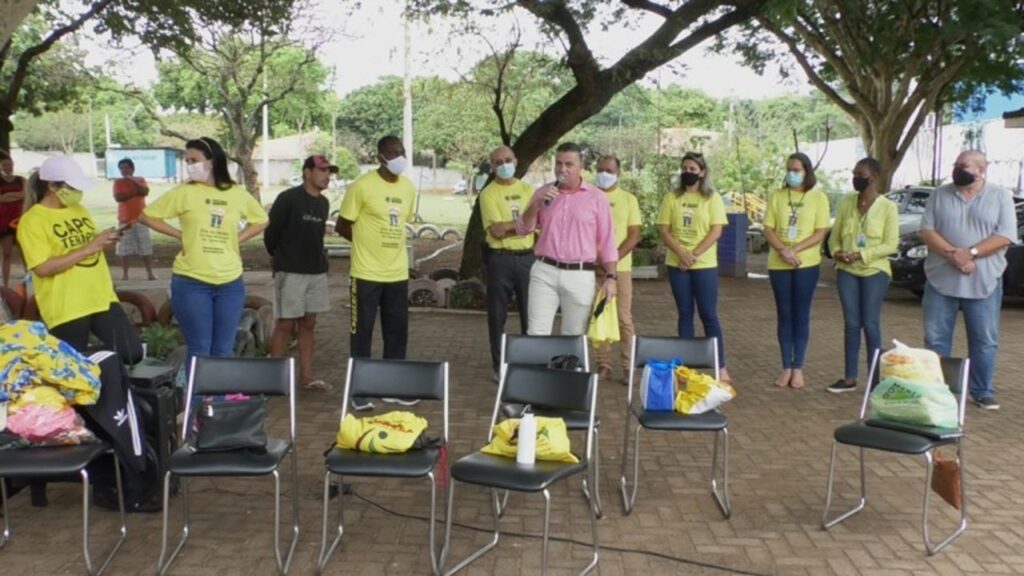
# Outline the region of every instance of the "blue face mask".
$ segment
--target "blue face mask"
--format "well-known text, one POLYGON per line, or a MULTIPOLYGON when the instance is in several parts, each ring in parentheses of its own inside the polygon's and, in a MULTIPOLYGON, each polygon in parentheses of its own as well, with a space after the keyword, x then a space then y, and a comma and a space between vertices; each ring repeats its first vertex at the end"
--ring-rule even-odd
POLYGON ((516 165, 510 162, 509 163, 505 163, 498 166, 495 171, 497 177, 501 179, 510 179, 514 177, 516 165))
POLYGON ((804 181, 804 174, 800 172, 788 171, 785 179, 788 186, 792 188, 797 188, 802 186, 804 181))

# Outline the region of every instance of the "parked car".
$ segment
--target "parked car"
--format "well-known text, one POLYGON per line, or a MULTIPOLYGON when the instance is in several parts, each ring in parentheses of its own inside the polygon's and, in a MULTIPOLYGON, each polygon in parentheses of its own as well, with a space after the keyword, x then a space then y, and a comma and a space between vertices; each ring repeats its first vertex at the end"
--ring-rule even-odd
MULTIPOLYGON (((923 295, 925 283, 924 261, 928 254, 928 248, 920 239, 916 230, 900 236, 897 254, 890 258, 893 275, 891 286, 907 289, 919 296, 923 295)), ((1010 246, 1006 251, 1007 268, 1004 274, 1003 297, 1024 297, 1024 245, 1018 243, 1010 246)), ((1015 200, 1019 236, 1024 236, 1024 200, 1015 200)))
POLYGON ((920 221, 924 211, 926 202, 935 189, 931 187, 908 187, 901 189, 893 190, 886 194, 886 197, 897 205, 899 216, 899 231, 901 236, 908 233, 917 231, 920 226, 920 221))
POLYGON ((453 195, 463 195, 467 194, 468 190, 468 184, 466 180, 461 180, 453 186, 452 191, 453 195))

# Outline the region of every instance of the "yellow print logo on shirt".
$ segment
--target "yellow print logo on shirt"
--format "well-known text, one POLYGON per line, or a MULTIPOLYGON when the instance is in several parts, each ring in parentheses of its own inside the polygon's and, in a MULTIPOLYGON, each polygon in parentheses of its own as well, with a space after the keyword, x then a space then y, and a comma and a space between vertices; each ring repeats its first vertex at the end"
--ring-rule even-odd
MULTIPOLYGON (((51 232, 65 250, 70 251, 80 248, 88 244, 95 236, 95 225, 90 218, 84 217, 82 218, 73 218, 59 222, 55 222, 52 226, 51 232)), ((75 266, 84 267, 93 267, 97 265, 101 253, 97 253, 78 262, 75 266)))

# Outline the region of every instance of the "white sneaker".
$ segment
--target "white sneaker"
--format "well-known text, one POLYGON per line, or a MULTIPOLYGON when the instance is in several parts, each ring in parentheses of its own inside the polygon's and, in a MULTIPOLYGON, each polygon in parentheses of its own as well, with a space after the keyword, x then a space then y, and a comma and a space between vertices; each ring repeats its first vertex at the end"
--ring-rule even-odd
POLYGON ((387 397, 389 398, 381 398, 382 402, 390 404, 396 404, 404 406, 413 406, 417 405, 421 401, 418 399, 403 399, 393 398, 387 397))

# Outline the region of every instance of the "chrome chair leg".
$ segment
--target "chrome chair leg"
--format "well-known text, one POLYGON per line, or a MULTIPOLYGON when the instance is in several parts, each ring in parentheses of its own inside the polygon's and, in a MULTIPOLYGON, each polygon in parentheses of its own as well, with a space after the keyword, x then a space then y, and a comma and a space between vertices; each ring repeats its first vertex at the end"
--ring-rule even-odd
POLYGON ((860 470, 860 497, 857 504, 854 508, 848 510, 832 520, 828 519, 829 510, 831 505, 835 466, 838 443, 834 441, 832 447, 828 474, 826 498, 825 506, 822 518, 822 530, 828 530, 859 512, 865 507, 866 501, 866 492, 864 450, 863 448, 859 448, 860 470))
POLYGON ((344 533, 343 516, 343 505, 342 476, 335 476, 335 482, 337 487, 338 511, 335 537, 328 548, 327 543, 327 531, 328 523, 331 479, 332 475, 328 469, 324 474, 323 493, 323 513, 320 551, 315 572, 318 575, 322 573, 331 556, 340 543, 344 533))
POLYGON ((169 557, 166 556, 168 537, 170 488, 171 472, 165 472, 163 491, 163 515, 161 552, 158 561, 157 570, 159 575, 163 576, 170 567, 185 544, 190 534, 189 505, 186 477, 179 478, 183 516, 183 524, 181 537, 177 545, 169 557))
MULTIPOLYGON (((490 489, 492 497, 492 507, 494 526, 494 535, 491 541, 454 566, 451 570, 444 572, 445 576, 449 576, 458 572, 491 550, 498 544, 500 536, 499 499, 497 489, 490 489)), ((445 544, 440 563, 442 570, 449 550, 452 519, 452 510, 454 490, 454 479, 451 479, 451 483, 449 486, 448 512, 446 522, 446 531, 445 544)))
POLYGON ((633 476, 632 489, 629 491, 629 484, 627 474, 627 467, 629 463, 629 416, 627 416, 626 430, 621 472, 619 484, 625 514, 629 515, 632 511, 635 504, 639 480, 639 452, 640 434, 643 426, 637 424, 634 435, 633 458, 633 476))
POLYGON ((714 443, 711 474, 711 492, 718 506, 726 519, 730 518, 732 510, 729 495, 729 436, 727 427, 720 430, 723 438, 723 480, 721 494, 717 485, 717 474, 719 431, 714 434, 714 443))
POLYGON ((583 575, 588 574, 595 569, 599 561, 599 549, 598 526, 598 517, 595 510, 591 507, 590 519, 592 532, 593 546, 593 555, 591 561, 583 570, 580 574, 583 575))
POLYGON ((120 521, 120 536, 110 552, 105 556, 104 560, 97 570, 93 570, 93 566, 89 549, 89 521, 90 499, 90 484, 88 472, 84 469, 79 472, 82 480, 83 496, 82 500, 83 508, 83 555, 87 573, 91 576, 98 576, 102 574, 126 539, 127 531, 123 488, 119 461, 115 455, 114 460, 116 485, 118 498, 120 521))
POLYGON ((280 470, 276 468, 272 473, 274 484, 274 522, 273 539, 275 559, 278 571, 281 576, 285 576, 289 569, 297 543, 299 531, 298 516, 298 489, 296 456, 293 450, 291 457, 293 464, 292 492, 293 496, 293 537, 286 556, 282 559, 280 544, 280 521, 281 493, 280 470))
POLYGON ((941 541, 936 544, 932 543, 929 534, 928 520, 931 491, 931 484, 934 463, 932 451, 925 452, 924 457, 927 469, 925 477, 922 525, 923 539, 928 556, 933 555, 960 536, 967 529, 967 502, 964 481, 964 465, 961 439, 957 444, 957 461, 959 465, 959 479, 961 486, 961 500, 960 519, 955 530, 941 541))
POLYGON ((9 508, 7 498, 6 484, 3 478, 0 478, 0 507, 2 507, 4 523, 2 534, 0 534, 0 549, 2 549, 10 539, 9 513, 9 508))
POLYGON ((588 472, 592 480, 594 488, 593 493, 589 490, 588 479, 587 475, 585 474, 582 481, 582 492, 587 499, 595 509, 598 518, 603 517, 603 508, 600 493, 600 450, 599 433, 598 428, 594 428, 594 457, 592 462, 588 462, 588 472))
MULTIPOLYGON (((549 539, 550 517, 550 495, 548 489, 541 491, 544 498, 544 521, 542 535, 542 576, 547 575, 548 561, 549 539)), ((593 514, 593 509, 590 513, 593 514)))
POLYGON ((432 568, 435 575, 439 572, 439 559, 436 550, 435 532, 436 514, 436 485, 434 472, 432 471, 427 474, 430 485, 431 496, 430 501, 429 530, 429 544, 432 568))

